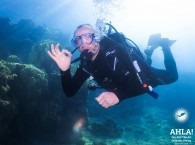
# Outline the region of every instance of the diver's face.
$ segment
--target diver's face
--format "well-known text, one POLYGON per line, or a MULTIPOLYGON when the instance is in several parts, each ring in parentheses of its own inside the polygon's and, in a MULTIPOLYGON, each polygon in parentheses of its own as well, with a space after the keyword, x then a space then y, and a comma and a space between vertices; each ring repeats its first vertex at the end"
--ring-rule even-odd
POLYGON ((74 38, 77 38, 75 40, 78 45, 78 50, 82 53, 83 51, 88 50, 88 52, 90 52, 94 55, 92 59, 93 60, 94 60, 99 51, 99 45, 94 39, 94 30, 89 27, 85 26, 87 27, 82 27, 78 29, 75 31, 75 35, 74 38))
POLYGON ((93 49, 94 48, 94 44, 93 40, 92 35, 94 35, 94 31, 91 29, 87 27, 81 27, 83 28, 79 28, 75 33, 75 38, 78 38, 78 41, 77 39, 79 46, 78 44, 78 49, 81 53, 85 50, 89 50, 89 51, 93 49))

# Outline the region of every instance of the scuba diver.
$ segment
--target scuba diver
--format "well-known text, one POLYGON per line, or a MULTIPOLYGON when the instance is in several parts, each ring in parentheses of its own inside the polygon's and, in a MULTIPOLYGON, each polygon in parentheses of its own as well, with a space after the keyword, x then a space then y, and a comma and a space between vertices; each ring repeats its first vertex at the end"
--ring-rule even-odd
MULTIPOLYGON (((113 33, 109 30, 108 34, 103 36, 99 37, 94 28, 89 24, 85 24, 78 26, 74 32, 74 36, 71 41, 74 47, 76 48, 72 53, 65 49, 59 50, 59 44, 55 45, 51 44, 51 50, 48 50, 48 54, 57 64, 60 69, 61 77, 61 81, 64 92, 68 97, 73 95, 80 89, 83 84, 87 79, 92 78, 96 81, 88 87, 92 89, 97 88, 102 88, 106 90, 96 97, 98 103, 105 108, 112 106, 120 102, 125 99, 140 95, 145 93, 149 94, 155 98, 158 98, 158 94, 154 90, 153 88, 159 85, 163 85, 168 84, 175 82, 178 78, 178 76, 176 64, 170 49, 170 47, 174 42, 166 38, 159 38, 157 42, 156 35, 149 40, 147 49, 144 51, 147 57, 144 56, 133 41, 129 41, 122 34, 117 32, 113 33), (164 55, 164 64, 166 69, 158 69, 151 66, 151 56, 154 50, 159 46, 161 47, 164 55), (78 61, 80 61, 79 65, 74 75, 72 76, 70 71, 71 63, 78 61), (81 53, 79 58, 75 60, 71 60, 73 53, 77 48, 81 53)), ((112 25, 108 25, 111 27, 109 29, 113 28, 116 30, 112 25)))

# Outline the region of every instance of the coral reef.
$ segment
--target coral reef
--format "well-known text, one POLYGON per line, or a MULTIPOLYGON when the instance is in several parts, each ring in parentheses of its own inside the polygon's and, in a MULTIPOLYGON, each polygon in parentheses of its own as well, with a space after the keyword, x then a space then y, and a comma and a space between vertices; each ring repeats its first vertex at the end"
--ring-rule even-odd
POLYGON ((1 113, 0 120, 1 127, 0 131, 0 136, 2 135, 4 131, 8 128, 10 123, 11 123, 13 118, 18 114, 18 105, 20 102, 21 97, 31 98, 31 99, 35 97, 40 96, 47 87, 47 79, 45 74, 41 71, 34 67, 30 65, 25 65, 17 63, 11 63, 3 61, 0 61, 0 109, 1 113))
POLYGON ((8 86, 8 81, 12 80, 13 79, 15 75, 12 74, 10 70, 5 64, 5 62, 1 61, 0 62, 0 97, 5 97, 8 92, 9 92, 10 88, 9 84, 8 86))
MULTIPOLYGON (((87 111, 86 107, 88 92, 85 84, 76 95, 72 98, 67 98, 64 94, 61 87, 60 80, 59 70, 54 62, 49 57, 47 53, 51 43, 60 43, 61 46, 69 49, 68 45, 69 35, 59 30, 53 30, 46 27, 48 26, 37 26, 31 19, 23 19, 16 23, 12 23, 10 19, 0 17, 1 32, 0 41, 0 105, 0 144, 6 144, 8 145, 13 144, 17 145, 46 144, 65 144, 69 145, 73 143, 82 144, 82 130, 78 129, 78 134, 74 132, 73 127, 80 118, 84 119, 86 123, 83 123, 82 129, 85 128, 85 124, 87 123, 87 111)), ((74 73, 76 66, 72 70, 74 73)))
POLYGON ((9 55, 6 61, 8 62, 15 63, 22 63, 21 59, 17 56, 15 55, 9 55))
POLYGON ((32 64, 38 68, 39 68, 47 72, 47 74, 49 74, 53 72, 58 72, 59 70, 56 65, 54 61, 52 61, 52 59, 48 56, 47 51, 48 50, 50 49, 50 45, 53 43, 56 44, 56 42, 47 40, 42 40, 44 41, 40 41, 33 45, 30 54, 29 52, 29 57, 28 61, 31 65, 32 64))
POLYGON ((123 129, 119 127, 113 120, 109 118, 110 119, 105 120, 105 121, 100 123, 94 122, 95 123, 90 123, 89 127, 89 131, 94 135, 98 137, 105 138, 119 138, 121 137, 123 132, 122 130, 123 129))
POLYGON ((4 17, 0 17, 0 24, 1 28, 0 33, 1 34, 0 39, 0 58, 5 60, 9 55, 15 55, 21 58, 22 62, 24 63, 28 63, 28 56, 33 46, 40 41, 44 41, 49 40, 54 41, 59 43, 63 46, 68 46, 69 42, 64 40, 69 40, 69 34, 64 34, 62 31, 58 30, 49 29, 48 27, 44 25, 45 26, 36 25, 35 22, 29 19, 23 19, 21 20, 17 23, 12 23, 12 21, 8 18, 4 17))
POLYGON ((87 115, 86 102, 88 94, 87 92, 87 88, 84 86, 74 98, 67 98, 65 97, 60 85, 60 76, 56 73, 48 75, 43 71, 32 65, 23 64, 17 63, 12 63, 4 61, 0 61, 0 115, 0 144, 32 144, 42 142, 48 142, 68 144, 75 143, 81 144, 82 133, 79 129, 79 132, 75 134, 73 127, 78 119, 83 118, 87 121, 87 115))
MULTIPOLYGON (((11 71, 12 72, 17 75, 17 76, 14 81, 10 83, 10 86, 12 86, 12 92, 16 91, 18 95, 18 90, 25 90, 26 93, 27 91, 28 97, 32 98, 31 97, 31 96, 33 97, 41 95, 45 90, 47 88, 48 82, 46 74, 44 72, 37 68, 32 65, 21 64, 17 63, 7 63, 7 65, 11 71), (27 85, 24 85, 25 84, 27 85)), ((23 93, 22 91, 21 94, 23 93)))
POLYGON ((16 98, 11 97, 8 95, 10 91, 11 88, 10 87, 9 82, 13 80, 16 76, 16 75, 12 73, 8 67, 7 67, 5 62, 4 61, 0 61, 0 115, 0 138, 3 135, 8 128, 12 120, 16 115, 17 113, 17 109, 16 107, 17 103, 15 99, 16 98))

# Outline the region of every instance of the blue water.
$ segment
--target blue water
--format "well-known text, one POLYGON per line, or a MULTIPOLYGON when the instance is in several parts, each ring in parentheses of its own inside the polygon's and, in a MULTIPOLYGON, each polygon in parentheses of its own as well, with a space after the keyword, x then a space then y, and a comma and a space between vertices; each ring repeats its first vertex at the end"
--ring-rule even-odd
MULTIPOLYGON (((40 83, 33 85, 33 80, 43 82, 38 78, 32 79, 35 74, 28 72, 30 74, 20 73, 16 74, 21 78, 13 80, 19 81, 26 86, 22 86, 11 81, 4 83, 2 75, 0 85, 4 86, 8 85, 11 89, 6 92, 1 90, 0 100, 6 100, 11 102, 12 107, 1 107, 0 128, 0 145, 72 145, 77 144, 98 145, 176 145, 179 139, 172 139, 175 137, 189 137, 185 140, 180 140, 180 145, 195 145, 195 136, 193 132, 187 134, 171 135, 170 133, 172 129, 184 129, 184 134, 188 129, 195 130, 195 87, 194 50, 194 45, 195 33, 193 28, 195 25, 193 9, 194 2, 189 0, 181 4, 181 2, 176 6, 173 1, 158 2, 163 5, 167 3, 170 8, 163 11, 156 2, 151 0, 147 5, 149 10, 150 5, 157 10, 153 13, 159 13, 157 19, 151 18, 152 13, 148 14, 144 11, 142 6, 137 3, 130 2, 129 18, 122 15, 117 15, 116 11, 123 11, 122 6, 126 1, 88 0, 83 1, 59 0, 40 1, 36 0, 27 1, 21 0, 12 1, 0 0, 0 60, 8 61, 9 55, 17 55, 20 59, 22 64, 32 64, 44 71, 49 84, 46 90, 42 89, 43 86, 36 88, 40 83), (94 24, 96 19, 104 16, 106 21, 111 21, 116 27, 140 46, 142 51, 146 45, 149 35, 155 33, 161 33, 163 37, 167 37, 178 40, 171 48, 178 67, 179 80, 175 83, 155 88, 159 95, 159 99, 155 99, 146 94, 125 100, 119 104, 107 109, 102 108, 94 99, 104 90, 92 91, 86 92, 86 89, 79 92, 77 98, 66 98, 63 93, 60 84, 59 71, 56 65, 48 57, 45 50, 49 49, 49 44, 59 42, 62 47, 73 50, 70 41, 72 37, 72 33, 79 24, 88 23, 94 24), (182 108, 188 112, 186 121, 182 122, 176 121, 175 112, 182 108), (72 127, 77 119, 84 116, 85 121, 78 133, 72 133, 72 127), (181 7, 183 12, 176 12, 181 7), (145 18, 140 16, 145 14, 145 18), (24 94, 22 90, 26 90, 24 94), (84 104, 85 108, 80 104, 84 104)), ((160 50, 156 50, 153 57, 154 67, 163 68, 163 58, 160 50)), ((77 51, 74 57, 80 55, 77 51)), ((3 69, 0 69, 0 73, 3 74, 3 69)))

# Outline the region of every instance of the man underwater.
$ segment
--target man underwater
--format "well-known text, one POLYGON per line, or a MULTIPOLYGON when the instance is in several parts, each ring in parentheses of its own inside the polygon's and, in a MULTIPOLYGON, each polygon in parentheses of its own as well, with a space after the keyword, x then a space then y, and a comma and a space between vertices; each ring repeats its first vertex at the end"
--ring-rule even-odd
POLYGON ((145 51, 150 61, 150 58, 154 50, 161 45, 164 56, 164 64, 166 69, 158 69, 151 67, 145 60, 145 62, 137 60, 138 61, 133 60, 128 54, 123 51, 123 46, 108 37, 104 36, 103 35, 101 39, 97 39, 96 34, 94 29, 91 25, 87 24, 83 24, 76 28, 72 42, 76 48, 80 51, 80 63, 73 77, 70 72, 72 53, 65 49, 59 50, 59 44, 55 45, 51 44, 51 51, 48 51, 49 56, 55 61, 60 69, 61 75, 61 80, 62 86, 64 91, 67 96, 73 96, 81 87, 86 80, 91 76, 93 77, 100 86, 106 90, 99 95, 96 99, 101 106, 107 108, 116 104, 120 102, 125 99, 146 93, 154 95, 152 88, 158 85, 162 85, 169 84, 175 82, 178 78, 178 76, 176 64, 170 49, 170 39, 161 39, 157 45, 147 49, 145 51), (143 73, 139 74, 140 72, 140 67, 143 73))

